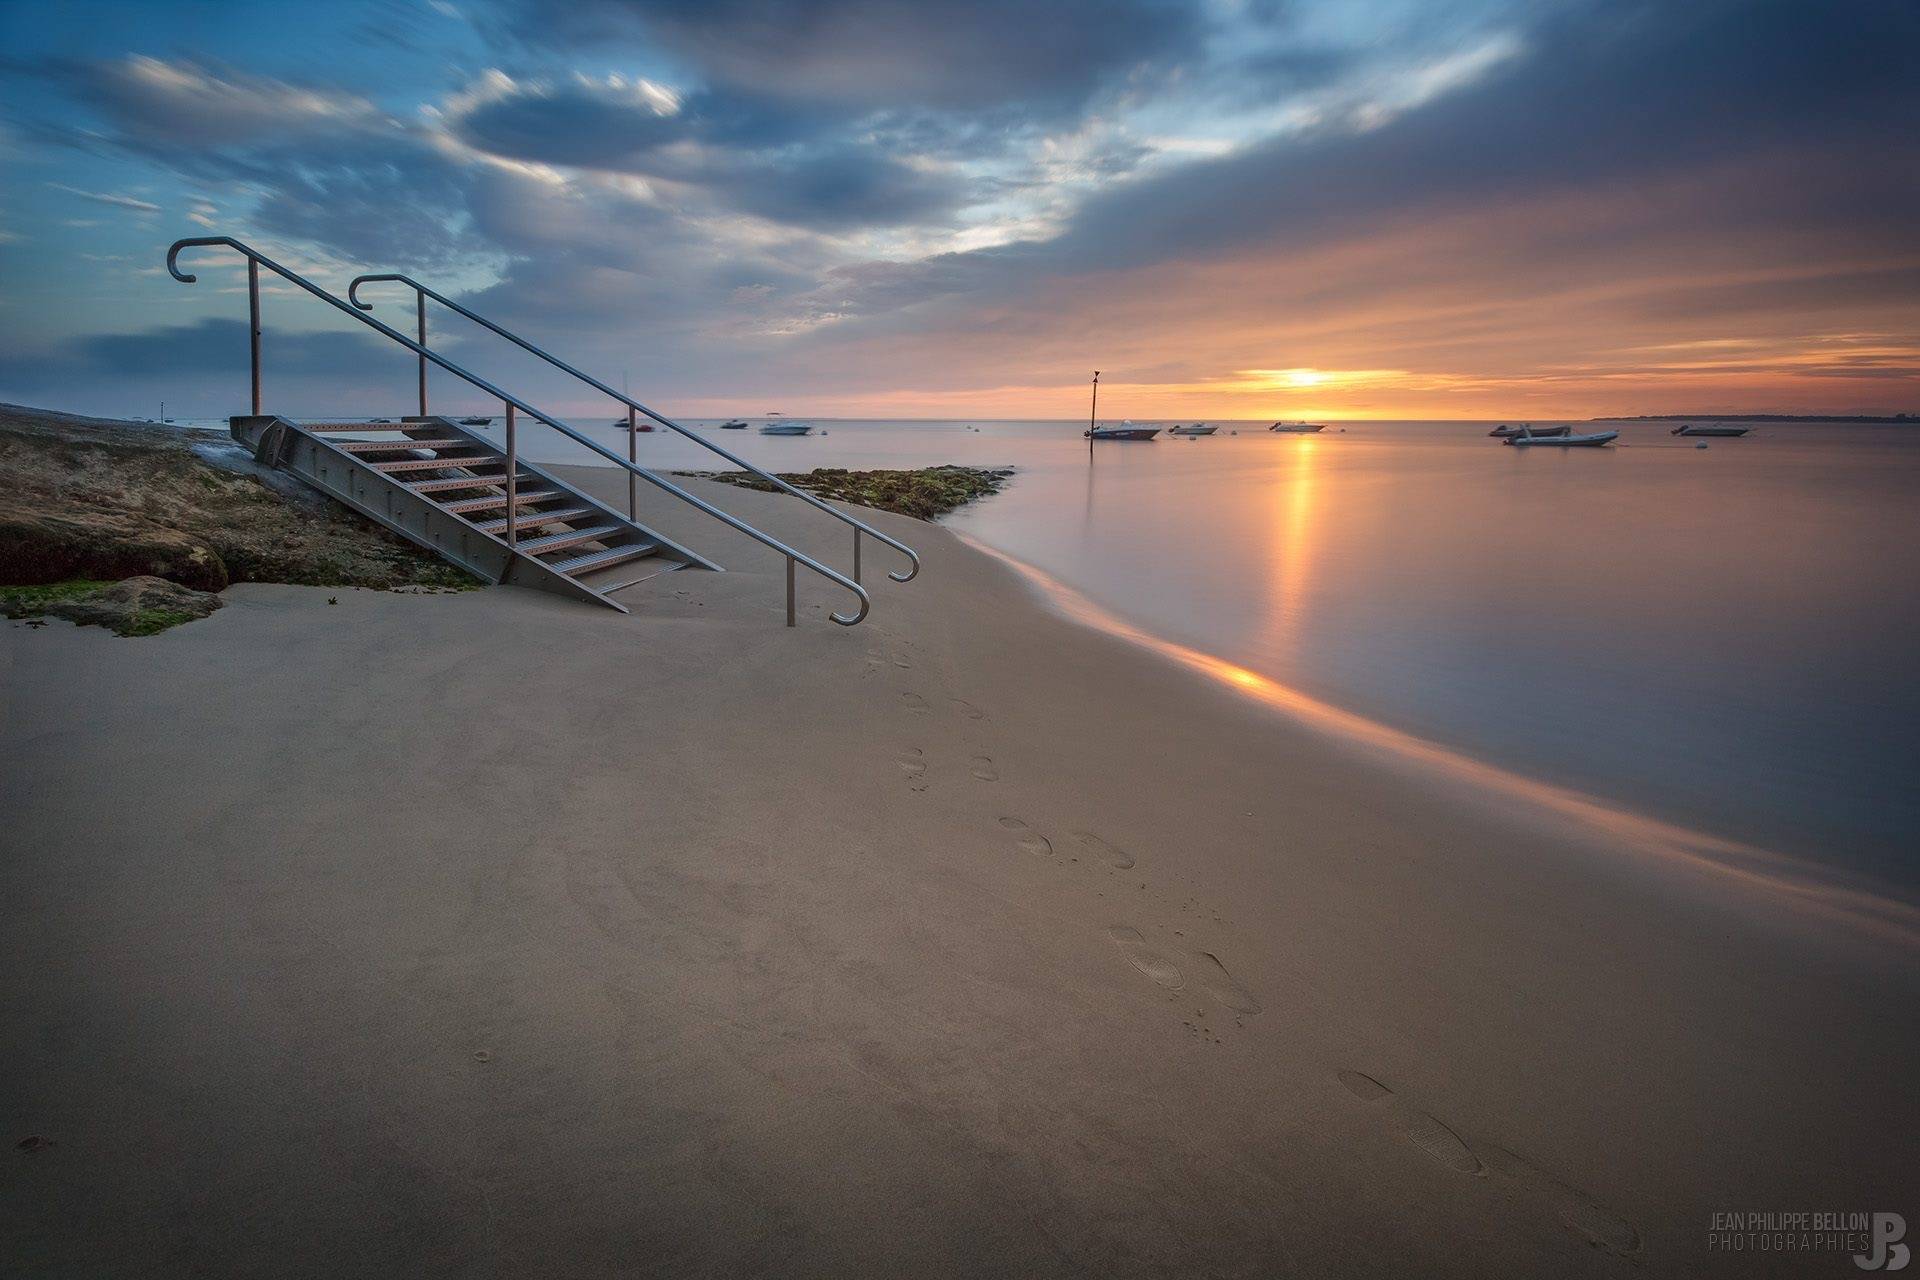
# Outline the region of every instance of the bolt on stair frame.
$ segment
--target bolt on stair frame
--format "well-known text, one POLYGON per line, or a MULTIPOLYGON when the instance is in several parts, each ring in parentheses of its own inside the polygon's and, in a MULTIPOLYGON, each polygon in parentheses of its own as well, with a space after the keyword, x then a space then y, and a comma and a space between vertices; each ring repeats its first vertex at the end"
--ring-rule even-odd
MULTIPOLYGON (((360 301, 357 294, 362 285, 380 282, 396 282, 414 290, 418 308, 429 297, 627 407, 629 457, 638 457, 635 442, 636 414, 642 414, 811 506, 854 528, 854 582, 861 582, 862 535, 872 537, 902 553, 910 561, 906 571, 888 573, 891 580, 904 583, 916 577, 921 564, 917 553, 910 547, 689 430, 479 314, 402 273, 369 273, 357 277, 349 283, 348 300, 361 311, 371 311, 374 304, 360 301)), ((638 518, 633 505, 633 477, 629 475, 630 518, 638 518)), ((422 333, 426 321, 422 310, 422 333)))
MULTIPOLYGON (((802 564, 855 596, 859 610, 853 614, 829 613, 831 620, 846 627, 859 624, 871 609, 870 596, 858 583, 667 480, 641 468, 579 432, 371 316, 361 307, 343 300, 232 236, 182 238, 170 245, 165 262, 170 275, 180 283, 195 284, 198 276, 180 271, 176 259, 185 248, 226 247, 242 255, 248 261, 250 294, 252 402, 257 416, 260 403, 260 344, 258 270, 261 266, 415 353, 421 360, 441 367, 506 406, 510 433, 514 429, 516 412, 525 414, 628 471, 630 478, 641 478, 787 558, 787 625, 795 626, 794 564, 802 564)), ((509 479, 508 531, 512 542, 514 486, 509 479)), ((515 442, 509 434, 509 458, 515 442)), ((635 403, 633 407, 656 417, 635 403)), ((515 474, 510 463, 507 476, 515 474)))

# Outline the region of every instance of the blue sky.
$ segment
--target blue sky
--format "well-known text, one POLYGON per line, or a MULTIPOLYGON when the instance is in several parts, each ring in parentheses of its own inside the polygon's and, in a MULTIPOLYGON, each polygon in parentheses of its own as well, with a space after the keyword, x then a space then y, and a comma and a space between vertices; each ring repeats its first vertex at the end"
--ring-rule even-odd
MULTIPOLYGON (((9 2, 0 7, 0 398, 96 412, 220 414, 244 409, 244 299, 238 260, 203 254, 193 288, 163 274, 164 247, 179 235, 234 234, 334 288, 361 270, 410 270, 672 411, 1009 416, 1074 412, 1091 367, 1106 368, 1115 412, 1141 416, 1550 416, 1605 412, 1920 409, 1920 9, 1906 0, 1828 4, 1310 0, 755 3, 612 0, 362 0, 346 4, 9 2)), ((403 409, 410 359, 278 286, 266 298, 269 405, 295 413, 403 409)), ((445 319, 435 341, 561 412, 588 411, 589 402, 445 319)))

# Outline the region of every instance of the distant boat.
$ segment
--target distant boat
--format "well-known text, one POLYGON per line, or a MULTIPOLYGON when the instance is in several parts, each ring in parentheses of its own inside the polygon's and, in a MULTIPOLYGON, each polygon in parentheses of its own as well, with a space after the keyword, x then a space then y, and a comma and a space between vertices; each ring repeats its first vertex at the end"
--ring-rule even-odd
POLYGON ((1603 446, 1613 441, 1619 434, 1618 430, 1584 434, 1572 434, 1570 430, 1555 435, 1541 435, 1524 428, 1520 433, 1506 438, 1504 443, 1508 445, 1549 445, 1594 447, 1603 446))
POLYGON ((1752 427, 1744 426, 1689 424, 1674 429, 1670 434, 1677 436, 1700 437, 1740 437, 1748 433, 1752 427))
MULTIPOLYGON (((649 422, 636 422, 632 428, 637 432, 645 433, 654 431, 655 427, 649 422)), ((612 424, 616 429, 626 430, 630 422, 624 418, 614 420, 612 424)))
POLYGON ((1324 424, 1312 424, 1301 422, 1288 422, 1283 421, 1275 423, 1268 429, 1273 432, 1290 433, 1316 433, 1324 430, 1324 424))
POLYGON ((1172 436, 1209 436, 1215 434, 1218 430, 1217 426, 1204 423, 1196 423, 1189 426, 1176 426, 1170 429, 1168 434, 1172 436))
POLYGON ((785 421, 777 423, 769 423, 760 427, 760 434, 772 436, 804 436, 810 434, 812 430, 811 423, 785 421))
POLYGON ((748 424, 745 420, 733 419, 720 424, 720 429, 727 430, 743 430, 747 428, 748 424))
POLYGON ((1085 433, 1085 437, 1094 440, 1146 441, 1151 440, 1158 434, 1160 427, 1139 427, 1128 420, 1117 426, 1095 426, 1085 433))
POLYGON ((490 425, 491 419, 487 417, 477 416, 469 416, 458 419, 459 424, 471 426, 481 426, 490 425))
POLYGON ((1530 423, 1517 426, 1502 425, 1489 432, 1490 437, 1507 438, 1519 435, 1527 431, 1537 438, 1550 437, 1571 434, 1571 426, 1541 427, 1533 427, 1530 423))

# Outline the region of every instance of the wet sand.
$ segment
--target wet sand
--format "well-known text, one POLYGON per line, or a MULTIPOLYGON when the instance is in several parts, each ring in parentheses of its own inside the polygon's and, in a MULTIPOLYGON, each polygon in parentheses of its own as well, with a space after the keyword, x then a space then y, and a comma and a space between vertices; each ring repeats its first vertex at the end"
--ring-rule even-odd
MULTIPOLYGON (((778 560, 678 515, 661 521, 736 571, 674 574, 624 594, 629 618, 521 589, 426 597, 242 585, 214 617, 141 641, 58 625, 0 630, 0 898, 5 901, 0 1269, 38 1275, 1850 1275, 1847 1258, 1709 1253, 1714 1212, 1912 1209, 1920 1098, 1911 1087, 1919 977, 1908 937, 1709 865, 1650 856, 1600 827, 1383 754, 1045 607, 1008 567, 937 528, 876 516, 927 558, 920 582, 888 584, 873 546, 874 616, 851 631, 823 619, 843 602, 802 578, 802 626, 783 629, 778 560)), ((777 497, 725 489, 716 501, 842 564, 844 528, 777 497)), ((622 479, 582 471, 605 497, 625 496, 622 479)))

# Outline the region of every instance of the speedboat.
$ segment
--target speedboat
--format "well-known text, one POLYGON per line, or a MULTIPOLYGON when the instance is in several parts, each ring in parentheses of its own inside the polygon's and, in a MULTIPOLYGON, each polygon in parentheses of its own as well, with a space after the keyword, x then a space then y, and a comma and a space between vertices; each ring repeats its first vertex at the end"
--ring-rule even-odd
POLYGON ((1097 426, 1082 434, 1088 439, 1097 440, 1147 441, 1153 439, 1161 429, 1157 427, 1138 427, 1128 420, 1117 426, 1097 426))
POLYGON ((1618 430, 1581 434, 1574 434, 1568 429, 1557 435, 1539 435, 1524 427, 1519 434, 1506 438, 1504 443, 1508 445, 1550 445, 1595 447, 1607 445, 1619 436, 1618 430))
POLYGON ((720 429, 727 430, 743 430, 747 428, 748 424, 745 420, 733 419, 720 424, 720 429))
POLYGON ((1313 424, 1302 422, 1288 422, 1283 421, 1275 423, 1268 429, 1273 432, 1290 433, 1316 433, 1324 430, 1324 424, 1313 424))
POLYGON ((1490 436, 1504 439, 1520 435, 1524 432, 1530 432, 1536 439, 1571 434, 1571 426, 1541 427, 1533 427, 1530 423, 1517 426, 1503 425, 1489 432, 1490 436))
MULTIPOLYGON (((651 432, 656 429, 651 423, 637 421, 631 426, 634 431, 644 433, 651 432)), ((629 419, 615 419, 612 424, 616 429, 625 430, 629 428, 629 419)))
POLYGON ((759 429, 759 434, 773 436, 804 436, 810 434, 812 430, 811 424, 804 422, 783 421, 762 425, 759 429))
POLYGON ((490 425, 491 419, 487 417, 477 416, 469 416, 458 419, 459 425, 478 426, 490 425))
POLYGON ((1677 436, 1698 437, 1725 437, 1730 438, 1744 436, 1752 429, 1746 426, 1711 425, 1687 424, 1675 429, 1669 434, 1677 436))
POLYGON ((1217 426, 1201 423, 1196 423, 1189 426, 1176 426, 1170 429, 1168 434, 1172 436, 1209 436, 1215 434, 1218 429, 1217 426))

